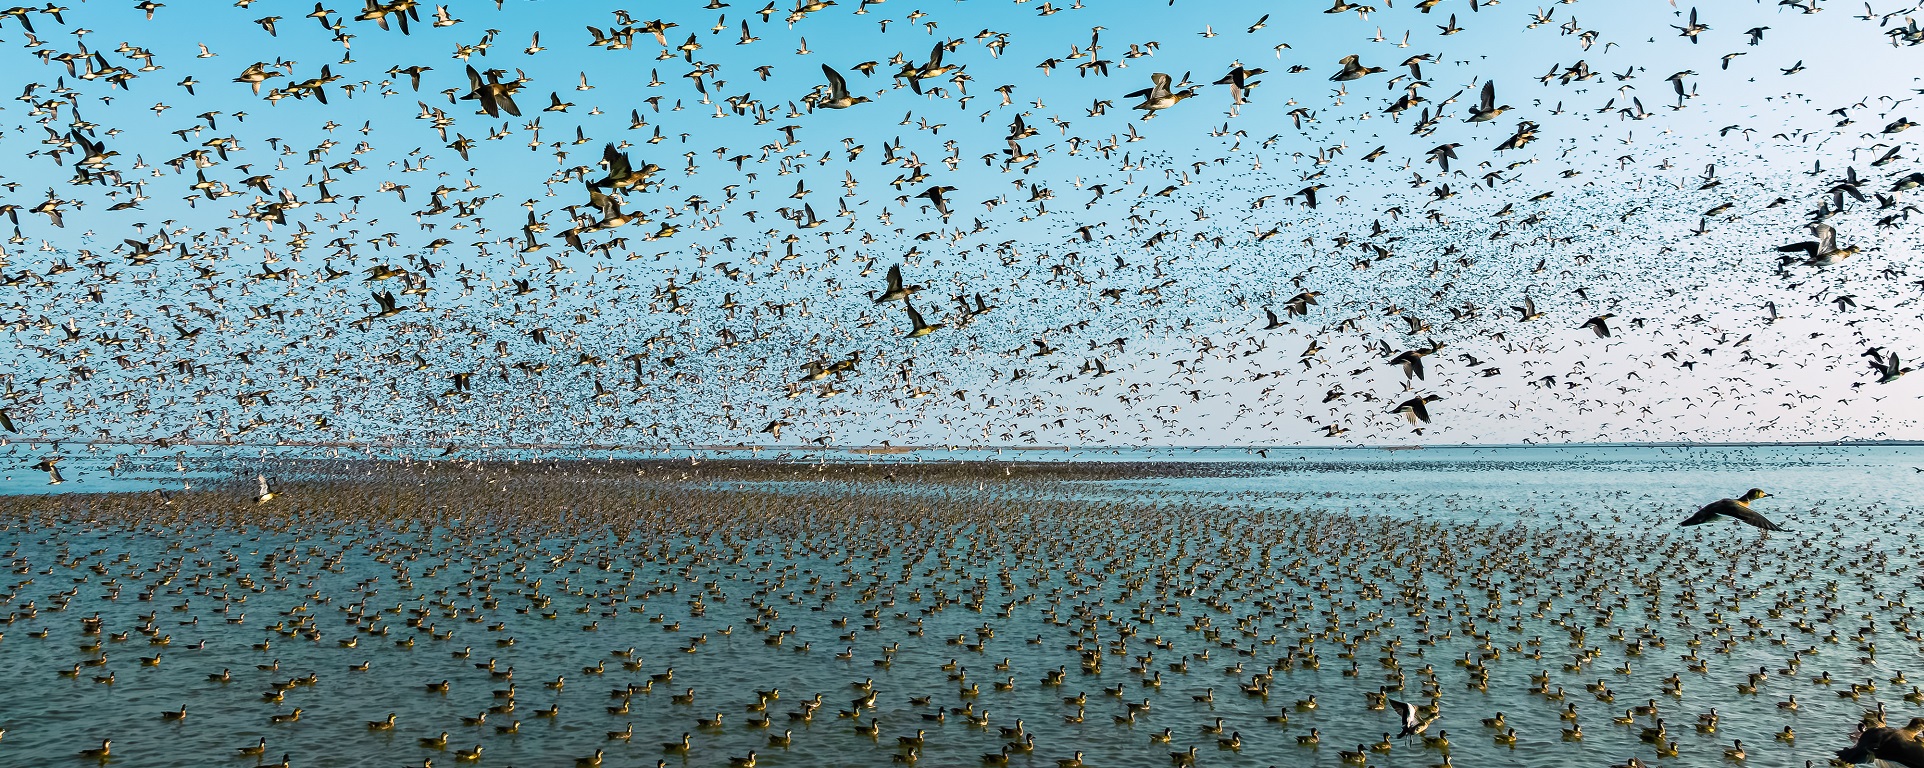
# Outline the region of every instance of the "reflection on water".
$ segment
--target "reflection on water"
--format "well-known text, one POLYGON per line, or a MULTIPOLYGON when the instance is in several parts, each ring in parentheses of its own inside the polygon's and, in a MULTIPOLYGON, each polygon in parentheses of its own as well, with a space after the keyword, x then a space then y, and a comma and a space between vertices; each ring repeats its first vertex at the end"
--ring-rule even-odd
MULTIPOLYGON (((394 489, 365 497, 395 518, 414 505, 462 518, 454 528, 351 519, 294 481, 270 508, 233 507, 261 523, 241 530, 199 519, 199 501, 147 502, 146 526, 114 513, 49 526, 39 501, 20 497, 0 536, 9 569, 0 655, 11 695, 0 697, 0 765, 88 764, 75 753, 110 737, 120 765, 308 765, 565 766, 605 749, 607 765, 723 765, 754 750, 760 765, 899 765, 899 738, 921 738, 920 765, 979 765, 1019 722, 1037 746, 1009 763, 1047 768, 1081 750, 1089 766, 1161 766, 1194 744, 1200 765, 1345 765, 1338 752, 1376 743, 1397 727, 1365 694, 1439 703, 1448 750, 1396 738, 1369 765, 1500 765, 1719 764, 1733 739, 1743 739, 1750 765, 1791 766, 1828 759, 1867 709, 1886 706, 1896 721, 1924 711, 1903 673, 1924 674, 1903 596, 1915 577, 1919 448, 1868 448, 1587 449, 1205 452, 1208 465, 1126 479, 1027 481, 1020 463, 965 481, 851 480, 836 473, 754 482, 705 477, 678 484, 575 468, 470 481, 435 495, 427 466, 371 474, 394 489), (1673 528, 1695 506, 1755 485, 1774 493, 1757 508, 1794 531, 1766 539, 1739 527, 1673 528), (1638 734, 1661 722, 1678 755, 1664 758, 1638 734), (1518 742, 1504 745, 1480 721, 1501 711, 1518 742), (790 718, 818 692, 825 704, 808 720, 790 718), (1653 701, 1658 713, 1611 721, 1653 701), (687 731, 688 754, 662 750, 687 731), (447 731, 445 750, 416 743, 447 731), (263 757, 235 755, 265 737, 263 757), (368 729, 392 711, 394 730, 368 729), (473 764, 456 753, 484 744, 473 764)), ((173 456, 105 458, 70 458, 76 488, 180 487, 173 456)), ((193 468, 192 483, 299 466, 226 457, 193 468)), ((9 493, 45 477, 14 469, 9 493)), ((1181 455, 1123 455, 1109 460, 1153 462, 1181 455)))

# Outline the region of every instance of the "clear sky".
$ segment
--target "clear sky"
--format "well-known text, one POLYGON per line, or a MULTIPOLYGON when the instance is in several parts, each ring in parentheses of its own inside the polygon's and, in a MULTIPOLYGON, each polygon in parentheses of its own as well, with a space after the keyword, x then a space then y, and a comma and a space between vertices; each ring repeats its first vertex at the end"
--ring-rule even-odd
POLYGON ((847 2, 804 11, 739 3, 462 2, 420 5, 420 20, 383 30, 356 5, 258 1, 235 6, 181 0, 152 9, 98 1, 0 19, 0 68, 24 94, 3 110, 6 202, 18 218, 0 292, 14 345, 5 363, 15 437, 493 444, 1230 444, 1922 438, 1916 376, 1878 385, 1867 346, 1912 357, 1920 331, 1904 175, 1919 48, 1905 44, 1906 10, 1729 2, 1700 5, 1697 40, 1683 35, 1692 9, 1653 1, 1391 4, 1326 13, 1322 3, 1140 2, 847 2), (1778 268, 1777 246, 1799 240, 1847 174, 1845 211, 1822 216, 1859 255, 1834 266, 1778 268), (611 228, 588 194, 608 141, 659 172, 615 197, 638 221, 611 228), (514 83, 521 117, 477 115, 467 65, 514 83), (900 265, 918 312, 945 326, 915 340, 902 302, 870 300, 900 265), (1195 85, 1195 95, 1142 120, 1152 72, 1195 85), (839 110, 810 107, 830 65, 868 102, 839 110), (1419 435, 1391 407, 1418 395, 1440 396, 1419 435), (1219 79, 1236 66, 1262 70, 1240 106, 1219 79), (953 70, 906 85, 940 43, 953 70), (1507 112, 1469 124, 1486 81, 1507 112), (1426 348, 1424 379, 1410 379, 1390 358, 1426 348), (1333 82, 1345 55, 1385 71, 1333 82), (323 78, 327 101, 282 90, 323 78), (1303 317, 1284 309, 1301 292, 1320 294, 1303 317), (269 77, 258 94, 239 78, 254 64, 269 77), (1523 121, 1535 141, 1499 152, 1523 121), (935 186, 951 208, 946 220, 922 195, 935 186), (807 364, 860 360, 817 379, 807 364), (1608 312, 1609 340, 1579 326, 1608 312), (33 210, 53 197, 65 226, 33 210), (1008 143, 1018 116, 1034 133, 1008 143), (1526 295, 1543 316, 1520 320, 1526 295))

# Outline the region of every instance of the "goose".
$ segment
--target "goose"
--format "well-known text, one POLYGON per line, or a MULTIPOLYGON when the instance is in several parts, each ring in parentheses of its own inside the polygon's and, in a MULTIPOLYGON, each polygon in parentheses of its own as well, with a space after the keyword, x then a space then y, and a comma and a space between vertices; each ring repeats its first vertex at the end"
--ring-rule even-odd
POLYGON ((489 71, 485 83, 481 74, 472 66, 467 66, 466 71, 470 86, 469 93, 459 98, 463 100, 479 100, 483 109, 490 117, 498 118, 502 112, 518 117, 522 114, 512 98, 512 93, 519 88, 518 83, 503 83, 496 71, 489 71))
POLYGON ((1777 250, 1784 253, 1805 253, 1804 266, 1827 266, 1836 264, 1858 253, 1862 249, 1856 245, 1841 247, 1836 245, 1836 230, 1828 224, 1818 222, 1810 225, 1810 230, 1817 239, 1813 241, 1802 241, 1781 246, 1777 250))
POLYGON ((1425 395, 1409 399, 1392 408, 1388 413, 1402 415, 1412 426, 1420 422, 1426 424, 1431 422, 1431 418, 1428 408, 1428 404, 1442 400, 1442 396, 1434 395, 1425 395))
POLYGON ((1914 368, 1906 366, 1900 368, 1901 362, 1897 353, 1893 351, 1887 354, 1880 354, 1880 348, 1873 347, 1863 354, 1871 358, 1870 365, 1878 375, 1877 383, 1886 384, 1894 382, 1906 374, 1912 372, 1914 368))
POLYGON ((873 302, 877 304, 884 304, 899 300, 905 300, 915 293, 924 289, 923 285, 906 285, 902 273, 900 265, 892 265, 887 274, 887 286, 883 292, 875 296, 873 302))
POLYGON ((1710 522, 1722 517, 1728 518, 1760 528, 1766 531, 1786 531, 1750 508, 1750 504, 1757 500, 1769 497, 1769 493, 1757 488, 1752 488, 1740 497, 1735 499, 1721 499, 1705 506, 1679 524, 1681 526, 1695 526, 1710 522))
POLYGON ((824 63, 821 68, 828 81, 829 95, 815 99, 815 106, 830 109, 842 109, 871 101, 867 96, 850 96, 844 76, 824 63))
POLYGON ((1340 71, 1328 79, 1332 81, 1351 81, 1360 79, 1368 75, 1386 71, 1380 67, 1371 67, 1360 64, 1358 55, 1353 54, 1342 57, 1339 61, 1342 67, 1340 71))
POLYGON ((926 322, 920 312, 915 309, 909 299, 904 298, 903 303, 912 323, 912 329, 906 334, 904 338, 917 338, 928 335, 945 326, 945 323, 939 322, 933 324, 926 322))
POLYGON ((1675 29, 1679 29, 1680 35, 1689 38, 1693 44, 1698 43, 1700 34, 1711 29, 1708 25, 1699 23, 1697 9, 1693 7, 1690 12, 1687 26, 1670 25, 1675 29))
MULTIPOLYGON (((1512 108, 1508 105, 1497 106, 1495 102, 1494 81, 1486 81, 1482 89, 1479 104, 1465 121, 1470 123, 1490 121, 1512 108)), ((1454 24, 1454 16, 1451 23, 1454 24)))
POLYGON ((1520 316, 1519 320, 1525 322, 1540 319, 1546 314, 1538 310, 1532 297, 1525 295, 1522 306, 1513 306, 1512 310, 1518 312, 1520 316))
POLYGON ((902 70, 895 77, 907 79, 913 92, 918 95, 922 94, 920 80, 935 78, 960 70, 957 66, 944 64, 942 59, 947 45, 942 42, 937 42, 932 49, 928 62, 920 66, 905 64, 902 70))
POLYGON ((1160 110, 1172 107, 1181 102, 1196 95, 1196 89, 1190 88, 1178 91, 1171 91, 1172 78, 1164 73, 1151 73, 1152 87, 1126 94, 1125 98, 1143 97, 1143 101, 1131 108, 1148 112, 1150 117, 1160 110))
POLYGON ((1585 321, 1579 328, 1592 330, 1597 338, 1610 338, 1611 330, 1607 324, 1608 320, 1616 316, 1610 313, 1605 313, 1585 321))

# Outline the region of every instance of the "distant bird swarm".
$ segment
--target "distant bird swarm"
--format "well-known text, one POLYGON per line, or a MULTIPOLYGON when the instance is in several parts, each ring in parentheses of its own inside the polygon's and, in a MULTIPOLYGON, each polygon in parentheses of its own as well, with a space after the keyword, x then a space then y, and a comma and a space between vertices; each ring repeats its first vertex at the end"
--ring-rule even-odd
POLYGON ((1884 62, 1924 42, 1911 8, 1823 14, 1816 0, 1720 10, 1599 7, 1581 24, 1570 0, 1531 9, 1467 0, 1301 8, 1247 19, 1218 4, 973 4, 889 14, 881 1, 797 0, 793 8, 657 2, 643 16, 554 2, 383 3, 289 11, 146 2, 0 11, 20 101, 0 122, 24 161, 1 183, 0 208, 13 228, 0 269, 0 318, 16 346, 1 372, 0 427, 10 440, 321 445, 1091 445, 1455 440, 1839 439, 1924 435, 1904 377, 1924 281, 1908 277, 1910 195, 1924 180, 1904 156, 1911 83, 1833 59, 1838 46, 1884 62), (289 60, 338 45, 340 60, 289 60))

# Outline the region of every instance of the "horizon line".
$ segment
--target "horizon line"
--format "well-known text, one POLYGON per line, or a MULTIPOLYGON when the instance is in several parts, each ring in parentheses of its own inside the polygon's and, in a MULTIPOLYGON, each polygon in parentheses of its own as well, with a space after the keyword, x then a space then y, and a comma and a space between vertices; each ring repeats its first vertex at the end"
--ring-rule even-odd
POLYGON ((41 445, 130 446, 170 448, 183 447, 231 448, 235 449, 332 448, 360 450, 440 450, 448 452, 571 451, 688 452, 745 452, 836 453, 874 456, 932 452, 1151 451, 1270 451, 1293 450, 1336 451, 1371 450, 1392 452, 1418 450, 1556 448, 1735 448, 1760 447, 1924 447, 1924 440, 1894 439, 1846 439, 1822 441, 1686 441, 1494 443, 1315 445, 1259 444, 1138 445, 1134 446, 1057 444, 1049 445, 902 445, 882 444, 838 446, 802 445, 722 444, 639 445, 582 443, 470 444, 450 443, 407 445, 369 441, 279 441, 268 443, 211 440, 69 440, 30 438, 5 440, 8 444, 41 445))

